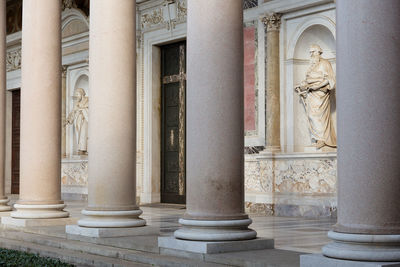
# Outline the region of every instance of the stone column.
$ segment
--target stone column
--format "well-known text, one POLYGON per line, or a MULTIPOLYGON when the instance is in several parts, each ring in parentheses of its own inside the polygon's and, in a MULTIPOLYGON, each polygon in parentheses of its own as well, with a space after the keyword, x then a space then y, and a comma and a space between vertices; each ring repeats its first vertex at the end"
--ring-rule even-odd
POLYGON ((119 0, 117 4, 114 0, 98 0, 90 2, 90 46, 89 50, 90 90, 91 95, 89 113, 90 120, 89 127, 89 163, 88 207, 81 212, 86 216, 77 222, 79 226, 101 228, 128 227, 143 226, 146 222, 138 216, 142 213, 136 203, 136 48, 136 14, 135 1, 129 0, 119 0))
POLYGON ((399 122, 400 116, 400 61, 397 56, 400 52, 399 40, 400 36, 400 2, 396 0, 379 1, 371 0, 337 0, 337 89, 338 139, 338 222, 328 236, 335 241, 323 248, 323 255, 335 258, 364 261, 400 261, 400 153, 400 126, 399 122))
POLYGON ((67 70, 68 66, 63 64, 62 69, 62 84, 61 88, 62 92, 62 109, 61 113, 62 121, 62 125, 61 148, 61 152, 62 158, 66 158, 66 123, 65 125, 66 119, 66 104, 67 100, 66 93, 66 86, 67 70))
POLYGON ((12 209, 7 204, 9 200, 5 195, 5 146, 6 116, 6 1, 0 1, 0 60, 0 211, 8 211, 12 209))
POLYGON ((65 205, 61 199, 61 64, 61 2, 52 0, 32 0, 23 2, 22 58, 21 120, 20 169, 20 198, 15 207, 17 211, 10 214, 15 218, 54 218, 69 217, 68 212, 63 211, 65 205))
POLYGON ((280 151, 280 71, 279 62, 280 58, 279 53, 279 32, 281 21, 281 14, 272 13, 262 18, 262 21, 266 28, 266 48, 267 52, 266 55, 267 59, 266 66, 266 151, 280 151))
POLYGON ((207 241, 252 239, 256 237, 256 232, 247 228, 252 222, 244 212, 244 121, 243 97, 244 93, 243 74, 243 18, 242 1, 232 0, 227 1, 215 0, 200 1, 196 0, 188 0, 187 50, 187 172, 187 211, 179 222, 183 227, 175 232, 175 237, 181 239, 207 241))

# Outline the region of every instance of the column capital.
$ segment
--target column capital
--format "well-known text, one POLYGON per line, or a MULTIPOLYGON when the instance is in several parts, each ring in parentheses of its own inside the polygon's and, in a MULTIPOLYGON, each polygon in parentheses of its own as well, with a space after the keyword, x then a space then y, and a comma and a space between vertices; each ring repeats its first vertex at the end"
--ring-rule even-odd
POLYGON ((281 20, 282 14, 278 13, 269 13, 271 14, 267 14, 262 17, 261 16, 261 20, 267 30, 268 31, 279 31, 281 23, 281 20))

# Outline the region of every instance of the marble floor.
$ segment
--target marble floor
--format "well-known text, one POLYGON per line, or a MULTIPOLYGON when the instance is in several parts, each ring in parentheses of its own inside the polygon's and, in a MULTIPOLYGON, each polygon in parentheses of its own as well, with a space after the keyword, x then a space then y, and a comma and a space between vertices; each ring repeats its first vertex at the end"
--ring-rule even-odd
MULTIPOLYGON (((257 231, 259 237, 274 238, 275 242, 275 248, 285 250, 309 253, 320 253, 322 246, 328 243, 327 232, 337 220, 329 218, 313 219, 286 217, 282 217, 255 215, 249 214, 254 223, 250 227, 257 231)), ((148 225, 159 226, 162 234, 169 235, 179 227, 178 220, 185 211, 184 206, 180 205, 156 204, 140 206, 144 213, 140 216, 146 220, 148 225)), ((77 201, 67 201, 67 209, 73 217, 81 217, 80 212, 86 203, 77 201)))

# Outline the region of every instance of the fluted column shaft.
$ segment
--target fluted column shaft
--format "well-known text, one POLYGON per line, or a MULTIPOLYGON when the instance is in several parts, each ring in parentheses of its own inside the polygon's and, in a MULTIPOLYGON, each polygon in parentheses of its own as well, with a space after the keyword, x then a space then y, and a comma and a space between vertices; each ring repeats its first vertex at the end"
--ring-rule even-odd
POLYGON ((142 212, 136 205, 136 98, 136 26, 136 12, 135 1, 129 0, 97 0, 90 3, 90 42, 89 55, 90 63, 89 67, 90 75, 89 137, 89 163, 88 207, 82 212, 86 217, 78 222, 78 225, 86 227, 131 227, 144 225, 145 221, 138 217, 142 212))
POLYGON ((247 228, 251 221, 244 211, 244 178, 243 174, 244 122, 243 99, 244 92, 243 77, 243 17, 242 2, 235 0, 206 0, 202 1, 194 0, 188 0, 187 62, 187 211, 180 222, 184 227, 174 233, 176 238, 195 240, 234 240, 255 238, 256 232, 247 228))
POLYGON ((10 215, 16 218, 44 218, 67 217, 69 213, 62 211, 65 206, 61 200, 61 110, 61 2, 52 0, 31 0, 23 2, 22 58, 21 118, 20 171, 20 199, 14 207, 18 210, 10 215))
POLYGON ((5 195, 5 134, 6 106, 6 1, 2 0, 0 3, 0 211, 8 211, 12 209, 7 204, 9 200, 5 195))
POLYGON ((338 139, 338 223, 329 235, 335 242, 323 248, 324 254, 331 257, 355 260, 388 261, 400 261, 400 200, 399 196, 400 182, 400 145, 398 141, 400 134, 400 89, 400 61, 397 56, 400 52, 399 40, 400 32, 400 2, 396 0, 379 1, 369 0, 337 0, 337 89, 338 139))
POLYGON ((266 28, 266 52, 267 56, 266 69, 266 151, 280 151, 280 83, 279 54, 279 32, 281 21, 281 14, 273 13, 265 16, 262 20, 266 28))

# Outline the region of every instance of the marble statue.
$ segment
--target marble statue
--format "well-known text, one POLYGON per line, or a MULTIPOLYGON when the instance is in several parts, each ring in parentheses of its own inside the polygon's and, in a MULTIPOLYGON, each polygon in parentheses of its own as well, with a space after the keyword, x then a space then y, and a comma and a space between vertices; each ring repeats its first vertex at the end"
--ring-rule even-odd
POLYGON ((319 149, 325 146, 336 147, 336 133, 332 123, 330 102, 331 90, 335 89, 336 80, 333 69, 329 61, 321 56, 323 52, 320 46, 315 44, 310 47, 311 62, 306 74, 306 79, 297 86, 295 87, 295 91, 299 94, 306 111, 308 119, 308 125, 312 140, 315 146, 319 149))
POLYGON ((75 129, 75 133, 78 147, 77 146, 78 154, 87 154, 88 128, 88 116, 89 100, 84 89, 78 87, 75 91, 73 98, 74 100, 74 105, 73 109, 69 114, 66 121, 66 124, 73 124, 75 129))

